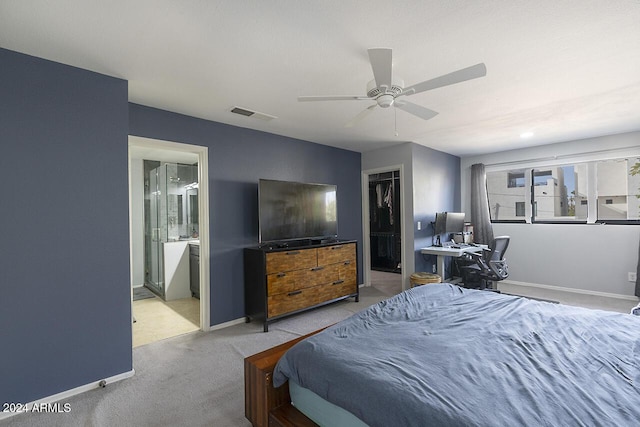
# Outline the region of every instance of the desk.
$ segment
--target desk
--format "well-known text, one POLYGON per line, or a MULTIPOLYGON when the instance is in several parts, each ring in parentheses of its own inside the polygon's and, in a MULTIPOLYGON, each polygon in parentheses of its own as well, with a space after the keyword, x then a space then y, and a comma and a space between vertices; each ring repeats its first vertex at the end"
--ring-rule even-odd
POLYGON ((421 249, 421 254, 437 255, 437 273, 442 279, 442 283, 447 281, 444 275, 445 271, 444 264, 445 257, 461 257, 465 253, 479 252, 483 250, 483 246, 486 247, 485 245, 480 245, 476 246, 456 247, 447 247, 433 246, 421 249))

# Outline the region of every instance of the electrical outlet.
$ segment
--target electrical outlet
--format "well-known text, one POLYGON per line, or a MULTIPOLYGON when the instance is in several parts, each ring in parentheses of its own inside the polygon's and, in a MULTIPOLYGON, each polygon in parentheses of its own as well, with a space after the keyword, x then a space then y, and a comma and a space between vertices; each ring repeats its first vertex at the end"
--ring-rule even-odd
POLYGON ((436 273, 436 266, 434 263, 432 266, 432 273, 436 273))
POLYGON ((628 272, 628 281, 631 282, 636 282, 637 278, 637 274, 634 272, 628 272))

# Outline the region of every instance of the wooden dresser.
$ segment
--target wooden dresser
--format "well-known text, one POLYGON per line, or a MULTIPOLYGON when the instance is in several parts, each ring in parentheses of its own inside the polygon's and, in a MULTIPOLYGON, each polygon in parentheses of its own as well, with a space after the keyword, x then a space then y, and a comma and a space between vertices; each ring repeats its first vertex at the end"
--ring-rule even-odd
POLYGON ((269 323, 282 318, 346 298, 354 296, 357 302, 359 298, 356 256, 357 250, 355 241, 341 241, 332 243, 284 248, 265 246, 245 249, 244 256, 245 296, 245 306, 247 321, 260 318, 264 323, 264 331, 267 332, 269 323))

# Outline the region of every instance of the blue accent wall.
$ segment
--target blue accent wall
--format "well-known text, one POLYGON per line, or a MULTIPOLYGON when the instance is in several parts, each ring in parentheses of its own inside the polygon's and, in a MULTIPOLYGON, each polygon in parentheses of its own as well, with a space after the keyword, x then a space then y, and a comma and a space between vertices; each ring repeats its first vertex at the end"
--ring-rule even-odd
POLYGON ((132 370, 129 256, 127 155, 128 111, 128 90, 126 81, 6 50, 0 48, 0 181, 3 189, 0 207, 0 377, 0 402, 28 402, 132 370))
POLYGON ((209 147, 209 173, 210 209, 211 325, 219 324, 245 316, 244 299, 243 248, 258 244, 258 182, 259 178, 305 182, 337 184, 338 188, 338 216, 339 238, 358 240, 359 277, 362 277, 361 264, 362 260, 361 179, 361 154, 258 131, 223 124, 130 103, 130 116, 129 127, 131 135, 209 147))
MULTIPOLYGON (((259 178, 337 184, 339 237, 358 241, 359 278, 362 279, 361 154, 258 131, 241 128, 129 103, 126 81, 0 48, 0 176, 4 191, 0 211, 0 382, 0 402, 30 402, 132 370, 129 248, 127 140, 128 134, 209 147, 211 306, 211 325, 244 317, 243 248, 258 244, 257 185, 259 178)), ((460 159, 412 143, 410 162, 414 187, 414 218, 429 222, 437 211, 460 209, 460 159)), ((432 244, 429 227, 415 233, 415 249, 432 244)), ((416 253, 416 271, 429 270, 421 255, 416 253)))
POLYGON ((450 211, 459 213, 461 206, 460 158, 456 156, 419 145, 413 144, 412 149, 414 200, 414 219, 415 271, 422 271, 431 272, 436 262, 436 257, 421 254, 420 248, 432 246, 434 231, 430 223, 434 221, 436 212, 450 211), (422 222, 422 230, 415 230, 415 224, 418 220, 422 222))

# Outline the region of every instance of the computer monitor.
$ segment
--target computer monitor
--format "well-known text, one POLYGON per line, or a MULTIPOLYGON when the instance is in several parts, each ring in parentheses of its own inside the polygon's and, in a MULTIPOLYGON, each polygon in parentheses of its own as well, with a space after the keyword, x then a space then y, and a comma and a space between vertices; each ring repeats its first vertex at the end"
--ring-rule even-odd
MULTIPOLYGON (((440 212, 436 213, 435 230, 434 230, 439 242, 441 234, 450 234, 463 233, 465 224, 465 213, 453 212, 440 212)), ((445 240, 446 241, 450 240, 449 239, 448 235, 445 240)))

